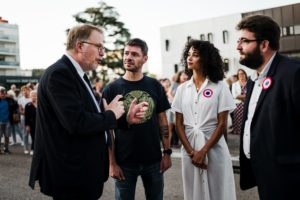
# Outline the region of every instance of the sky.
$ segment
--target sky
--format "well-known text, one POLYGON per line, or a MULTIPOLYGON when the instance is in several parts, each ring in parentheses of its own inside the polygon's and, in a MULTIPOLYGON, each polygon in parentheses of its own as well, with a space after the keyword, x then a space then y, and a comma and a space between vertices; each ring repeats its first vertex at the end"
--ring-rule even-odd
MULTIPOLYGON (((300 3, 300 0, 201 0, 104 0, 108 5, 113 6, 120 15, 120 19, 129 30, 133 37, 138 37, 145 40, 149 47, 149 51, 148 68, 149 72, 162 76, 160 69, 161 67, 160 27, 171 25, 232 14, 264 9, 274 7, 297 3, 300 3)), ((65 51, 65 46, 66 34, 65 30, 77 24, 73 16, 74 15, 85 10, 86 8, 98 6, 99 0, 1 0, 0 12, 0 16, 11 23, 19 25, 20 63, 22 69, 46 68, 60 58, 65 51)))

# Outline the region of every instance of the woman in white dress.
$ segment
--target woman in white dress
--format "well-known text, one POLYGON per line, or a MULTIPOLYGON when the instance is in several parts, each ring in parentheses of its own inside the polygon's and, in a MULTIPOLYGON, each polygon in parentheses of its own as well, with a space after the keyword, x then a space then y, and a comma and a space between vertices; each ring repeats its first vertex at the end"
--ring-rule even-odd
POLYGON ((236 198, 234 178, 232 165, 229 150, 223 135, 227 127, 227 121, 228 113, 234 110, 235 106, 232 96, 227 86, 223 81, 224 76, 222 60, 217 49, 210 43, 206 41, 190 40, 185 47, 182 58, 182 63, 187 70, 191 71, 192 75, 191 79, 178 87, 174 100, 172 104, 172 109, 175 113, 176 119, 176 126, 179 137, 183 145, 182 152, 182 171, 184 195, 184 200, 235 200, 236 198))

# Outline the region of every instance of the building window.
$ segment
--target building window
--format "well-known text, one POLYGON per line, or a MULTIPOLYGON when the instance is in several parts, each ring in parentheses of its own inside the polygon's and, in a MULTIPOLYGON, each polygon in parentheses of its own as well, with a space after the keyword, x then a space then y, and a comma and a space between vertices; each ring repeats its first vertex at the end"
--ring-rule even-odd
POLYGON ((191 39, 191 36, 188 36, 187 39, 188 43, 191 39))
POLYGON ((287 29, 288 28, 284 27, 282 29, 282 36, 286 36, 287 34, 287 29))
POLYGON ((224 65, 223 68, 224 72, 228 72, 229 70, 229 59, 227 58, 226 57, 223 61, 224 65))
POLYGON ((208 33, 207 38, 208 36, 208 41, 212 43, 213 41, 213 34, 212 33, 208 33))
POLYGON ((177 73, 178 71, 178 64, 175 64, 174 67, 174 72, 177 73))
POLYGON ((282 30, 282 36, 288 36, 296 34, 295 33, 294 26, 286 26, 288 27, 283 27, 282 30))
POLYGON ((289 35, 294 35, 294 28, 295 27, 291 26, 289 28, 289 35))
POLYGON ((166 40, 165 41, 165 50, 168 51, 169 51, 169 43, 170 43, 168 39, 166 40))
POLYGON ((223 32, 223 43, 226 44, 230 41, 228 41, 229 39, 228 32, 229 31, 225 30, 223 32))
POLYGON ((300 25, 296 25, 295 27, 294 25, 294 34, 296 35, 300 34, 300 25))
POLYGON ((205 34, 200 34, 200 39, 201 41, 205 41, 205 34))

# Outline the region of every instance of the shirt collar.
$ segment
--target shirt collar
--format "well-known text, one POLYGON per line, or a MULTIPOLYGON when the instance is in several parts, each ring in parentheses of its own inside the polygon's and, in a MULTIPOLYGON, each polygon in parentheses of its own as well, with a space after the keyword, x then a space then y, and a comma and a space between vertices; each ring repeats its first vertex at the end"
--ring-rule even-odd
POLYGON ((257 71, 256 71, 252 74, 250 78, 251 78, 252 82, 253 81, 260 79, 261 79, 267 76, 268 72, 273 61, 276 54, 277 53, 274 53, 268 62, 263 69, 262 72, 258 75, 257 71))
MULTIPOLYGON (((187 81, 187 86, 190 87, 194 85, 195 85, 193 79, 193 75, 190 79, 190 80, 187 81)), ((206 77, 205 81, 203 83, 203 87, 204 87, 210 83, 211 81, 206 77)))
POLYGON ((67 52, 64 54, 68 57, 75 68, 77 72, 80 76, 81 77, 83 77, 85 73, 84 72, 81 67, 78 63, 72 56, 67 53, 69 52, 67 52))

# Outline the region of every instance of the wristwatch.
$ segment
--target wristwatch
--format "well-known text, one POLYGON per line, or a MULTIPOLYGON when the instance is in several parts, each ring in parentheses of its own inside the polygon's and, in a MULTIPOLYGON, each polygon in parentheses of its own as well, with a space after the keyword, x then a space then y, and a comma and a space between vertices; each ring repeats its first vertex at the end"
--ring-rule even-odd
POLYGON ((167 149, 163 150, 163 154, 166 154, 171 155, 172 153, 172 149, 168 148, 170 149, 167 149))

